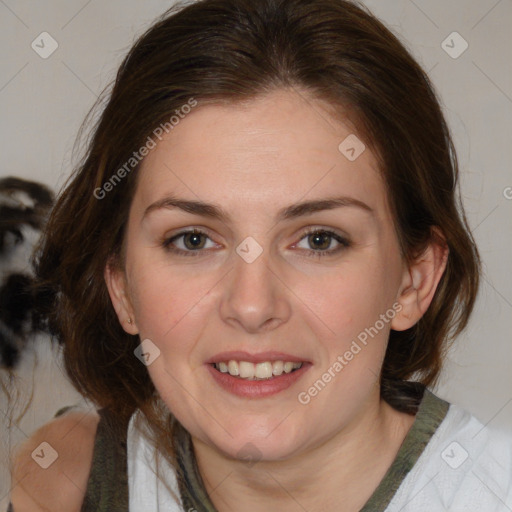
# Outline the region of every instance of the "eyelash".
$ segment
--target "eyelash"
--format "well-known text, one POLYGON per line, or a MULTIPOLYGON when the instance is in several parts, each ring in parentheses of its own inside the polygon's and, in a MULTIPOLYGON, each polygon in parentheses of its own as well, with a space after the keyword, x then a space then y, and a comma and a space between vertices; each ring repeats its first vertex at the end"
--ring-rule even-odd
MULTIPOLYGON (((324 234, 337 241, 340 245, 336 249, 324 250, 315 250, 311 249, 306 251, 310 253, 313 257, 318 258, 334 255, 351 246, 349 240, 330 230, 319 228, 310 228, 303 233, 299 241, 313 234, 324 234)), ((191 250, 185 251, 181 249, 177 249, 171 245, 174 241, 188 234, 205 235, 208 239, 209 237, 207 233, 199 229, 193 229, 189 230, 183 231, 163 241, 162 245, 165 250, 181 256, 192 257, 196 257, 201 256, 204 251, 200 250, 195 251, 191 250)))

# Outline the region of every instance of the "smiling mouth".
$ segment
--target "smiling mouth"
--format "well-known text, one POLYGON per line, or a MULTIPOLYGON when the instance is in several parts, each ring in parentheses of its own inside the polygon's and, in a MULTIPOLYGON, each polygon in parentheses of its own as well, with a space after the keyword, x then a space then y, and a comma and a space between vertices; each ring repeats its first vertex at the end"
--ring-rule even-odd
POLYGON ((268 380, 286 374, 292 373, 303 366, 303 362, 272 361, 268 361, 255 364, 247 361, 243 361, 229 360, 211 364, 216 370, 222 373, 226 373, 236 378, 246 380, 268 380))

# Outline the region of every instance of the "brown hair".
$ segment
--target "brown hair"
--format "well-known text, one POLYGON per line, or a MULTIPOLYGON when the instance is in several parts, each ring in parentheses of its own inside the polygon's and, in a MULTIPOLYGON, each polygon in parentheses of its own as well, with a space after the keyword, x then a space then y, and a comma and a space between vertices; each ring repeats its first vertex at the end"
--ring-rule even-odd
POLYGON ((173 7, 140 37, 121 64, 108 101, 90 139, 85 157, 58 198, 47 227, 38 260, 37 273, 42 287, 52 294, 47 312, 53 332, 64 345, 65 366, 72 381, 80 392, 101 407, 110 407, 122 423, 139 407, 162 442, 170 426, 157 409, 158 397, 145 366, 133 355, 140 339, 124 332, 112 306, 103 277, 104 268, 111 255, 122 265, 121 250, 128 212, 136 185, 137 165, 99 201, 94 194, 133 154, 160 123, 166 122, 175 111, 194 97, 199 103, 245 101, 280 88, 296 88, 332 106, 333 115, 340 117, 348 112, 360 138, 373 150, 380 162, 404 259, 412 260, 434 236, 432 226, 440 227, 449 249, 448 264, 428 311, 416 325, 404 332, 391 332, 381 377, 381 395, 394 406, 407 410, 407 395, 402 393, 403 381, 413 378, 427 386, 435 383, 440 371, 446 345, 465 327, 473 307, 479 283, 479 255, 468 228, 457 190, 458 166, 452 140, 430 80, 396 36, 364 8, 345 0, 202 0, 173 7))

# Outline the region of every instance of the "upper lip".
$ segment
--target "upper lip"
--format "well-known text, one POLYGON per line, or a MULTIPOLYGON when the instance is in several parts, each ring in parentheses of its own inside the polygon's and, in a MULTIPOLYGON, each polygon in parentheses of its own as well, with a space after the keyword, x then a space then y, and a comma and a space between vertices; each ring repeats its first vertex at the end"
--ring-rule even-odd
POLYGON ((209 364, 223 362, 231 360, 251 362, 255 364, 269 361, 300 362, 308 362, 303 358, 284 353, 283 352, 271 351, 261 352, 256 354, 252 354, 244 351, 228 351, 219 353, 207 360, 206 363, 209 364))

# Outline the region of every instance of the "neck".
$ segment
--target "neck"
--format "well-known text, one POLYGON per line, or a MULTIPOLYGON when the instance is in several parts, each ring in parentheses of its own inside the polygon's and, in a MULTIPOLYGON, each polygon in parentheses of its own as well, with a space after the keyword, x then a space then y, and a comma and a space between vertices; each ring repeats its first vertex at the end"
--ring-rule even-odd
POLYGON ((359 511, 378 486, 395 457, 414 420, 413 416, 396 411, 377 396, 373 404, 365 409, 363 413, 344 428, 322 443, 285 460, 256 462, 252 465, 240 460, 233 460, 196 438, 192 438, 199 471, 211 500, 219 512, 239 510, 243 504, 243 510, 249 512, 260 512, 277 509, 287 511, 307 510, 313 512, 330 509, 341 510, 345 512, 359 511))

